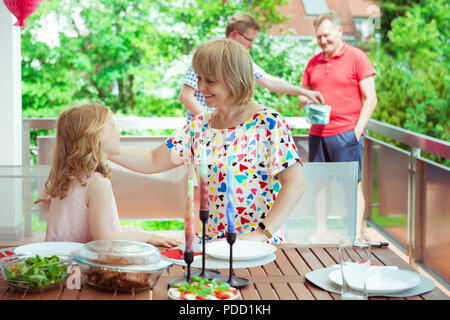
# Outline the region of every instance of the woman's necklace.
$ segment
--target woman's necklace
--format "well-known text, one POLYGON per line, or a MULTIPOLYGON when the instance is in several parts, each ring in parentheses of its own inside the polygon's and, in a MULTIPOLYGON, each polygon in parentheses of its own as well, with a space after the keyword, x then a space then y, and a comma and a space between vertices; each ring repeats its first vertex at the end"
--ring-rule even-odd
MULTIPOLYGON (((223 122, 224 121, 221 122, 218 118, 220 117, 219 112, 217 109, 213 111, 212 117, 213 119, 213 127, 216 128, 221 129, 225 129, 229 128, 231 124, 233 124, 238 117, 246 110, 245 105, 241 105, 238 109, 233 115, 232 117, 227 120, 223 122)), ((233 127, 235 126, 237 125, 233 125, 233 127)))

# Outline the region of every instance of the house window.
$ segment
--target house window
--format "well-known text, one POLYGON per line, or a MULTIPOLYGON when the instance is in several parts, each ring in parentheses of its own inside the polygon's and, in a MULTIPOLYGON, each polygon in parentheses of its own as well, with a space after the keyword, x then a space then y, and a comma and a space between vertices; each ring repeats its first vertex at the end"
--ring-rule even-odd
POLYGON ((313 16, 318 15, 329 12, 328 6, 327 5, 326 0, 302 0, 304 9, 306 14, 306 15, 313 16))

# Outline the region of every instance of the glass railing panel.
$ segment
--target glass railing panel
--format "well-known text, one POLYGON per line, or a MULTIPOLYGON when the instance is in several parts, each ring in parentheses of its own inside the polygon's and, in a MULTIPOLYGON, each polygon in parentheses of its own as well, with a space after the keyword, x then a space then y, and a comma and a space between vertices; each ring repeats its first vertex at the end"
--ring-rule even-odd
POLYGON ((406 247, 407 243, 407 210, 408 188, 408 155, 390 147, 379 143, 374 143, 374 148, 373 157, 375 158, 373 164, 373 177, 375 177, 373 184, 373 201, 375 204, 372 209, 372 221, 381 228, 400 244, 406 247))
POLYGON ((450 236, 449 232, 450 220, 450 199, 449 195, 450 185, 450 169, 428 163, 426 165, 426 187, 424 225, 424 240, 423 263, 433 270, 448 282, 450 282, 450 236))

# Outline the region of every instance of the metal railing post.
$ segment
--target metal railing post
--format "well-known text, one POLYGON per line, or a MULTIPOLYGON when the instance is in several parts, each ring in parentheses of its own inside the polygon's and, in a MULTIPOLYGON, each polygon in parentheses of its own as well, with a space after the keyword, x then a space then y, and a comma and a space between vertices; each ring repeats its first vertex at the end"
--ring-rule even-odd
POLYGON ((415 225, 415 262, 419 262, 423 261, 423 251, 425 244, 425 225, 426 203, 427 181, 426 183, 427 171, 427 166, 425 162, 419 159, 416 159, 415 182, 416 185, 415 190, 415 225))
POLYGON ((418 148, 412 147, 410 151, 409 163, 408 186, 407 218, 407 234, 408 252, 409 264, 414 266, 415 262, 416 222, 416 161, 420 156, 420 149, 418 148))
MULTIPOLYGON (((373 148, 373 143, 370 139, 365 139, 364 142, 362 169, 363 176, 362 179, 362 184, 364 196, 365 204, 364 217, 366 220, 370 220, 372 216, 373 200, 373 178, 372 180, 373 164, 372 154, 373 148)), ((367 137, 367 130, 366 135, 367 137)))
MULTIPOLYGON (((32 235, 32 229, 31 214, 32 204, 26 200, 31 200, 31 188, 29 179, 24 179, 22 187, 22 191, 23 199, 22 198, 24 217, 24 235, 28 237, 32 235)), ((30 165, 30 133, 31 125, 29 121, 22 120, 22 149, 23 165, 28 166, 30 165)))

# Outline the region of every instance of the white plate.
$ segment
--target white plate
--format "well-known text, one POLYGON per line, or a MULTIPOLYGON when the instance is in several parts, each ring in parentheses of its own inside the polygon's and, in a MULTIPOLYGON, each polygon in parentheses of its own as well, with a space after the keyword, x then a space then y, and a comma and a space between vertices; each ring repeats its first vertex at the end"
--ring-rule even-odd
MULTIPOLYGON (((271 254, 257 259, 249 260, 239 260, 233 261, 233 269, 243 269, 256 267, 267 264, 274 261, 276 258, 276 254, 271 254)), ((205 264, 205 269, 229 269, 229 260, 219 259, 206 255, 205 264)), ((202 268, 202 256, 200 255, 195 258, 191 265, 192 268, 202 268)), ((170 259, 172 263, 183 266, 186 266, 186 263, 182 260, 170 259)))
POLYGON ((69 256, 75 251, 79 249, 84 245, 83 243, 69 242, 42 242, 40 243, 33 243, 21 246, 14 249, 14 253, 17 255, 39 255, 42 257, 46 257, 54 255, 63 256, 69 256))
MULTIPOLYGON (((398 292, 409 289, 416 286, 421 282, 420 278, 415 275, 415 272, 405 270, 401 270, 379 269, 381 270, 374 271, 369 274, 366 285, 367 287, 367 291, 369 294, 378 293, 391 293, 398 292)), ((341 269, 334 270, 329 275, 330 280, 342 287, 342 278, 341 269)))
MULTIPOLYGON (((271 254, 276 251, 276 247, 267 243, 258 241, 241 240, 237 240, 233 245, 233 260, 252 260, 261 258, 271 254)), ((208 243, 205 246, 205 253, 209 256, 219 259, 225 260, 229 260, 230 246, 226 240, 221 240, 208 243)))

